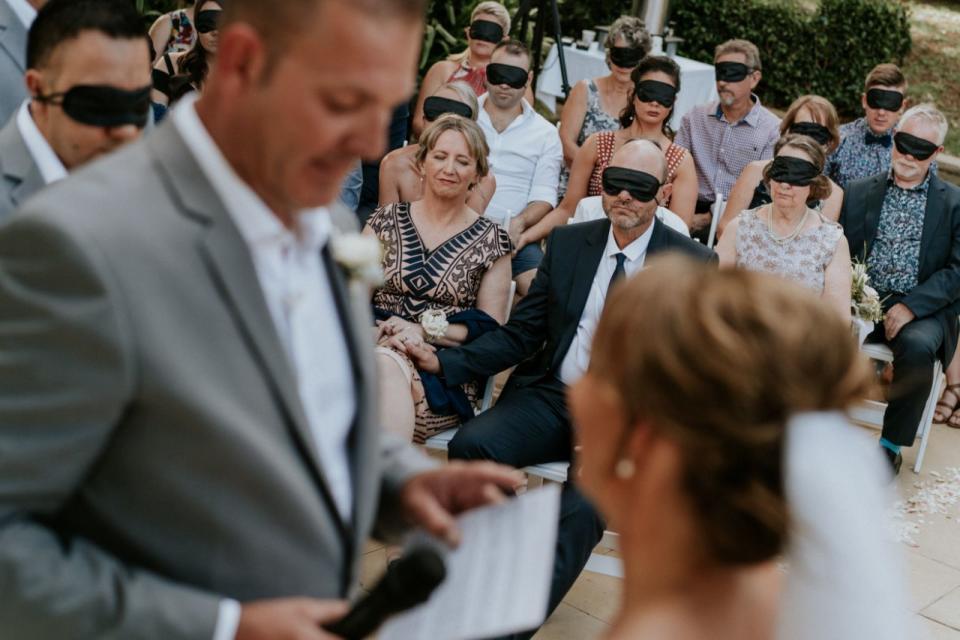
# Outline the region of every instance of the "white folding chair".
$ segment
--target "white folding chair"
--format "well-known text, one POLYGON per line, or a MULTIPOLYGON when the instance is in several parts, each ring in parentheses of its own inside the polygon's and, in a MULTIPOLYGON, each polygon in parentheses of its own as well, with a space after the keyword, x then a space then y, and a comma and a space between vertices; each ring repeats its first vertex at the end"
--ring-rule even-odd
POLYGON ((711 208, 712 217, 706 246, 709 248, 713 248, 715 241, 718 224, 723 214, 726 202, 720 194, 717 194, 717 198, 712 207, 711 208))
MULTIPOLYGON (((934 362, 933 373, 933 381, 921 419, 918 429, 917 435, 920 439, 920 446, 913 469, 914 473, 920 472, 928 442, 940 389, 942 366, 939 359, 934 362)), ((864 400, 851 410, 851 417, 856 421, 872 427, 882 428, 886 403, 870 400, 864 400)), ((880 344, 868 344, 861 346, 861 351, 871 359, 883 362, 893 362, 893 353, 887 346, 880 344)))

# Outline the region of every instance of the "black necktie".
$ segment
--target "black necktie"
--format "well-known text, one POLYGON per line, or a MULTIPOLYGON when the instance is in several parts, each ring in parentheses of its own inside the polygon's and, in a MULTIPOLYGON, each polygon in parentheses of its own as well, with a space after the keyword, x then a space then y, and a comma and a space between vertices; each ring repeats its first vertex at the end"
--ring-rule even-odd
POLYGON ((625 266, 626 256, 623 252, 615 254, 617 262, 615 269, 609 283, 607 294, 608 296, 615 282, 626 276, 625 275, 625 266))
POLYGON ((865 135, 865 145, 879 145, 885 148, 890 148, 892 143, 892 137, 889 133, 878 135, 871 132, 867 131, 865 135))

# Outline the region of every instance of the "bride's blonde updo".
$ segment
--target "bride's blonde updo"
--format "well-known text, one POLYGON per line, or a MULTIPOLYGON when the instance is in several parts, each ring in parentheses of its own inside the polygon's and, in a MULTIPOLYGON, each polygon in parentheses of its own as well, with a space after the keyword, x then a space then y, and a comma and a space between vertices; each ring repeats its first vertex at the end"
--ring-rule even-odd
POLYGON ((612 385, 620 396, 631 426, 641 419, 662 436, 679 444, 683 457, 682 486, 690 498, 707 554, 725 565, 751 564, 771 559, 781 552, 785 542, 789 516, 784 497, 782 468, 785 425, 792 414, 808 411, 843 410, 866 393, 872 380, 867 360, 861 355, 849 329, 832 309, 803 288, 773 276, 738 270, 716 270, 677 256, 655 259, 642 273, 612 290, 593 343, 590 373, 612 385))

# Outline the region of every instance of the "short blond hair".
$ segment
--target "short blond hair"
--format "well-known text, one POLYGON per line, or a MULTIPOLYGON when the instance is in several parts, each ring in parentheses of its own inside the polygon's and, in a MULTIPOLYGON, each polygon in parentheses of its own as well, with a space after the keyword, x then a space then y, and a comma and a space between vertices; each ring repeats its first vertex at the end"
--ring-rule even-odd
POLYGON ((505 34, 509 34, 511 27, 511 18, 508 11, 504 5, 499 2, 491 0, 486 0, 478 4, 471 13, 471 23, 481 17, 490 17, 502 27, 505 34))
POLYGON ((721 56, 733 53, 737 53, 742 54, 745 58, 745 64, 753 70, 758 71, 762 70, 760 54, 757 46, 748 40, 740 39, 731 39, 717 46, 715 50, 714 61, 715 63, 721 56))
POLYGON ((604 46, 608 51, 613 47, 615 42, 618 37, 623 37, 626 42, 628 47, 642 49, 644 57, 648 54, 652 46, 652 41, 651 37, 647 31, 643 20, 637 17, 624 15, 615 20, 610 27, 604 46))
POLYGON ((455 114, 444 114, 428 126, 422 133, 419 139, 419 146, 415 159, 417 166, 422 167, 428 153, 434 149, 440 137, 448 131, 455 131, 461 134, 466 142, 469 152, 476 162, 476 168, 478 180, 489 175, 489 148, 483 132, 477 123, 455 114))
POLYGON ((865 394, 873 383, 869 364, 840 316, 815 294, 777 276, 744 270, 720 269, 676 255, 653 259, 643 271, 612 289, 595 334, 588 373, 616 390, 630 430, 639 421, 678 446, 681 454, 681 487, 688 498, 704 552, 717 562, 730 566, 750 565, 777 557, 786 544, 790 517, 783 486, 783 450, 787 422, 799 412, 845 410, 865 394))

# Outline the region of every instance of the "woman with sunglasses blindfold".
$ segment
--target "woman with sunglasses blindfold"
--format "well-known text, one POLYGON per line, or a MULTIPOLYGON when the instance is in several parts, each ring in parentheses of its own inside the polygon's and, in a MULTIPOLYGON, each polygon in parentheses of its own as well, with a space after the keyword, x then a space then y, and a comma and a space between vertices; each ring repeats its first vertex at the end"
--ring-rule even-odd
POLYGON ((773 202, 741 212, 728 226, 717 247, 721 267, 736 267, 779 275, 807 287, 821 296, 837 313, 844 322, 851 323, 851 261, 849 247, 841 226, 810 206, 814 202, 828 198, 832 189, 832 182, 822 173, 826 159, 823 147, 807 135, 787 134, 776 144, 774 159, 763 170, 763 178, 768 184, 773 202))
MULTIPOLYGON (((393 203, 419 201, 423 195, 424 177, 417 163, 420 147, 419 143, 410 145, 394 150, 384 157, 380 165, 379 184, 379 207, 393 203)), ((424 106, 425 114, 428 125, 448 114, 457 115, 473 121, 477 119, 479 108, 477 98, 470 86, 463 82, 454 82, 443 85, 433 96, 427 98, 424 106)), ((470 193, 467 199, 467 205, 481 216, 485 211, 496 190, 496 180, 491 172, 481 178, 478 184, 470 193)))
MULTIPOLYGON (((412 133, 417 137, 428 124, 424 118, 424 102, 444 84, 461 81, 469 84, 478 97, 486 94, 486 69, 496 45, 508 37, 511 29, 511 19, 507 10, 500 2, 484 1, 476 6, 471 15, 471 24, 465 28, 468 46, 465 51, 451 56, 432 65, 423 79, 419 93, 412 123, 412 133)), ((534 104, 533 91, 528 91, 526 97, 530 105, 534 104)))
POLYGON ((697 193, 697 178, 693 159, 686 149, 673 143, 669 122, 680 86, 680 69, 676 62, 665 56, 646 56, 631 74, 634 86, 630 101, 620 117, 621 129, 596 133, 588 138, 575 157, 566 194, 560 204, 535 225, 521 234, 518 248, 545 238, 554 227, 568 223, 581 199, 602 194, 602 176, 616 151, 625 143, 633 139, 644 138, 655 141, 664 152, 668 170, 666 182, 674 185, 670 198, 659 204, 673 212, 689 225, 693 217, 697 193))
MULTIPOLYGON (((153 76, 154 90, 151 95, 151 100, 157 105, 164 107, 171 106, 186 94, 195 91, 202 91, 202 87, 217 51, 219 22, 223 6, 216 0, 202 0, 196 4, 194 18, 197 35, 196 43, 188 52, 181 54, 163 54, 154 67, 153 76)), ((164 113, 160 111, 161 119, 164 113)))
POLYGON ((563 197, 566 192, 570 169, 577 153, 588 137, 602 131, 614 131, 620 128, 619 116, 628 105, 634 83, 630 75, 651 48, 651 39, 641 19, 630 16, 621 16, 611 26, 605 45, 610 74, 597 78, 578 82, 573 88, 563 107, 559 134, 563 147, 565 165, 561 169, 559 196, 563 197))
MULTIPOLYGON (((828 158, 840 144, 839 118, 833 105, 824 97, 813 95, 804 95, 793 102, 781 122, 780 129, 781 136, 792 134, 805 135, 821 146, 828 158)), ((762 175, 772 160, 759 160, 749 163, 740 175, 732 189, 722 217, 718 224, 718 236, 722 234, 726 226, 743 210, 756 208, 772 201, 768 187, 762 175)), ((812 206, 833 222, 838 220, 843 199, 843 190, 830 179, 831 191, 827 199, 815 202, 812 206)))

